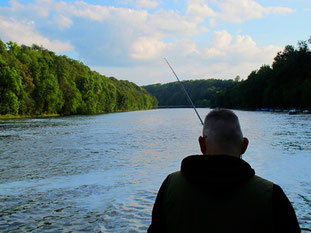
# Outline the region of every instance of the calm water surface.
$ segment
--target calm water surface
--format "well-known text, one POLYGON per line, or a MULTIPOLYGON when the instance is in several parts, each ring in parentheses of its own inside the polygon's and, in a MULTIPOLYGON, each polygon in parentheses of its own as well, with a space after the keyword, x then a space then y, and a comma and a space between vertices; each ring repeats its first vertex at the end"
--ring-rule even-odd
MULTIPOLYGON (((91 116, 81 116, 57 118, 37 119, 0 120, 0 232, 83 232, 145 232, 150 223, 151 212, 158 188, 168 174, 179 169, 181 160, 187 155, 200 153, 197 139, 201 132, 201 125, 192 109, 161 109, 146 111, 119 113, 91 116)), ((243 158, 249 162, 259 175, 272 180, 283 188, 295 208, 301 226, 305 232, 311 232, 311 115, 290 115, 279 113, 249 112, 235 111, 240 118, 243 131, 250 141, 249 148, 243 158)), ((203 117, 210 109, 198 109, 203 117)))

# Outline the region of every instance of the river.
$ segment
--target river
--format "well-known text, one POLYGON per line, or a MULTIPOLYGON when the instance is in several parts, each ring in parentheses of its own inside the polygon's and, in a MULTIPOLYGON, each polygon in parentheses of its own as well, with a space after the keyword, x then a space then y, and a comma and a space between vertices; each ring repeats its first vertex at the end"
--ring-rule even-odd
MULTIPOLYGON (((162 182, 168 174, 179 169, 181 160, 188 155, 200 153, 197 137, 201 134, 202 127, 197 117, 192 109, 160 109, 156 110, 116 113, 90 116, 78 116, 51 118, 0 120, 0 232, 7 232, 112 232, 145 232, 150 223, 152 207, 158 190, 162 182)), ((311 232, 311 115, 291 115, 280 113, 237 111, 244 135, 249 138, 250 144, 246 153, 243 157, 256 170, 256 174, 273 181, 281 186, 294 206, 301 227, 307 232, 311 232)), ((197 109, 202 116, 206 115, 210 109, 197 109)))

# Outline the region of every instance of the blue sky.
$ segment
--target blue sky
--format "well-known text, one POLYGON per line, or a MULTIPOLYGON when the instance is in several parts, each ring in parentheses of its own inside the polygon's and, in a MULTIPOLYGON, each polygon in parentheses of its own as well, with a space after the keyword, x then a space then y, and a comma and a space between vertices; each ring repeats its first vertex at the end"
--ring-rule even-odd
POLYGON ((34 43, 56 52, 81 61, 101 74, 131 81, 142 85, 175 81, 163 58, 167 57, 181 80, 210 78, 231 79, 239 75, 245 79, 249 73, 264 64, 271 64, 276 54, 289 44, 296 45, 299 40, 307 40, 311 35, 311 0, 173 0, 169 1, 161 0, 93 0, 68 1, 50 0, 0 0, 0 39, 6 42, 11 40, 20 44, 32 45, 34 43))

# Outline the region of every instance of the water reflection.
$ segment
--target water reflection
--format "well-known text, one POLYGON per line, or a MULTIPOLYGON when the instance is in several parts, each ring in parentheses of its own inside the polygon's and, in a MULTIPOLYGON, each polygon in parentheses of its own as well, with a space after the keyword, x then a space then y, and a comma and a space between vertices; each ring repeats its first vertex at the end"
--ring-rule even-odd
MULTIPOLYGON (((201 125, 192 109, 163 109, 157 110, 100 115, 42 119, 0 120, 0 232, 13 231, 55 232, 59 231, 122 232, 145 232, 150 222, 151 209, 160 184, 169 173, 179 169, 181 159, 187 155, 200 153, 197 139, 201 132, 201 125)), ((257 174, 272 180, 281 185, 295 207, 301 226, 311 230, 310 210, 311 178, 311 144, 310 115, 294 116, 279 114, 237 111, 244 133, 250 140, 250 146, 244 157, 256 170, 257 174)), ((199 109, 201 116, 205 115, 210 109, 199 109)))

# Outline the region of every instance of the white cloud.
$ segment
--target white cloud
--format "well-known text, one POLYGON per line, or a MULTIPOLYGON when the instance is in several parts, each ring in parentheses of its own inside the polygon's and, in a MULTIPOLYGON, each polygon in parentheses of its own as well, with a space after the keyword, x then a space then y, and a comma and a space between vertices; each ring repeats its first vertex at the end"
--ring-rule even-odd
POLYGON ((65 8, 63 8, 63 10, 68 16, 72 16, 79 17, 92 20, 93 21, 102 21, 106 19, 110 16, 110 11, 113 11, 117 8, 113 7, 108 7, 97 5, 92 5, 82 1, 79 1, 71 3, 66 3, 65 8))
POLYGON ((10 3, 14 9, 18 9, 23 7, 24 5, 19 3, 17 0, 11 0, 10 3))
POLYGON ((216 17, 218 14, 211 8, 209 6, 206 2, 205 0, 188 0, 187 13, 191 15, 195 15, 201 17, 216 17))
POLYGON ((199 53, 196 43, 191 40, 187 39, 182 39, 178 41, 175 44, 170 46, 170 50, 166 52, 169 54, 174 54, 174 56, 183 56, 181 57, 197 56, 199 53))
POLYGON ((73 23, 72 19, 68 17, 61 14, 54 16, 53 22, 57 24, 59 28, 63 30, 64 29, 70 28, 70 27, 73 23))
POLYGON ((214 33, 211 41, 212 41, 213 46, 217 48, 228 49, 232 40, 232 35, 226 31, 224 30, 220 31, 215 31, 214 33))
POLYGON ((192 37, 209 30, 203 26, 198 25, 198 20, 193 17, 183 15, 173 10, 158 10, 152 13, 142 9, 131 9, 122 7, 94 5, 82 1, 64 2, 66 1, 46 0, 41 1, 37 0, 35 2, 24 4, 14 1, 11 7, 4 9, 0 9, 0 16, 7 18, 11 18, 15 22, 33 21, 34 23, 31 28, 26 30, 26 34, 22 35, 19 28, 13 27, 5 34, 10 34, 10 39, 27 44, 31 42, 41 44, 47 48, 55 48, 55 51, 65 51, 69 48, 75 47, 75 52, 91 65, 105 64, 106 65, 129 65, 145 59, 147 60, 159 56, 164 49, 170 47, 164 43, 166 39, 182 37, 192 37), (48 39, 45 35, 51 35, 55 38, 63 38, 62 40, 70 41, 70 44, 55 40, 48 39), (21 34, 22 36, 13 36, 13 34, 21 34), (76 25, 77 20, 80 22, 76 25), (44 36, 40 34, 44 32, 44 36))
POLYGON ((197 22, 196 19, 190 17, 184 16, 181 15, 173 11, 166 11, 163 10, 159 11, 154 14, 149 15, 149 19, 145 22, 148 28, 154 31, 158 31, 162 33, 163 35, 178 36, 194 36, 200 34, 200 33, 208 31, 208 29, 202 26, 200 27, 197 22))
POLYGON ((130 54, 133 59, 142 60, 154 60, 152 61, 161 60, 168 55, 171 57, 178 57, 182 58, 198 56, 200 52, 199 52, 197 48, 196 43, 191 40, 187 39, 181 39, 174 42, 170 42, 166 43, 158 39, 154 38, 149 38, 143 37, 134 42, 131 48, 131 52, 130 54))
POLYGON ((211 18, 210 20, 209 18, 209 25, 212 27, 216 27, 217 25, 215 18, 211 18))
MULTIPOLYGON (((254 0, 223 0, 219 1, 209 0, 188 0, 187 10, 188 14, 192 15, 196 15, 198 17, 205 18, 218 19, 234 23, 240 23, 247 20, 252 19, 256 19, 261 18, 268 14, 287 14, 295 12, 293 9, 285 7, 264 7, 254 0), (210 2, 214 7, 212 7, 206 2, 210 2), (219 9, 217 11, 212 8, 214 8, 219 9)), ((212 24, 216 24, 215 23, 212 19, 212 24)))
POLYGON ((96 6, 80 1, 73 4, 68 4, 63 10, 67 16, 77 17, 81 17, 92 20, 101 22, 104 21, 117 22, 125 26, 133 28, 147 35, 154 34, 161 35, 163 36, 168 34, 193 36, 207 30, 205 27, 199 27, 195 18, 184 16, 172 10, 168 11, 160 10, 152 14, 147 12, 146 10, 136 10, 125 8, 119 8, 108 6, 96 6))
POLYGON ((278 51, 282 50, 282 48, 274 45, 262 46, 258 46, 252 38, 248 35, 232 35, 226 31, 214 31, 211 41, 210 46, 206 47, 201 47, 193 41, 185 39, 178 40, 174 43, 170 43, 162 44, 165 42, 154 41, 144 38, 145 40, 137 41, 137 45, 141 45, 139 57, 135 57, 145 61, 149 59, 149 63, 143 63, 145 66, 138 65, 134 65, 130 67, 114 67, 98 68, 104 74, 108 73, 113 76, 113 72, 117 78, 134 80, 140 85, 155 83, 155 80, 162 82, 170 82, 175 81, 172 77, 170 71, 164 62, 163 57, 167 57, 181 80, 190 79, 215 78, 220 78, 224 79, 233 78, 238 75, 245 79, 249 75, 251 71, 258 69, 262 64, 271 64, 278 51), (155 48, 160 45, 161 48, 155 51, 162 51, 157 53, 151 48, 155 48))
MULTIPOLYGON (((233 36, 225 30, 220 31, 215 31, 211 40, 212 42, 210 47, 206 47, 203 51, 202 56, 208 59, 212 59, 221 56, 221 60, 236 64, 240 62, 257 61, 262 64, 267 61, 271 61, 278 51, 282 49, 281 47, 270 45, 261 47, 257 45, 253 39, 248 35, 239 35, 233 36)), ((216 59, 219 61, 219 58, 216 59)))
POLYGON ((211 47, 213 48, 206 48, 202 51, 204 51, 204 53, 202 57, 207 59, 209 58, 213 58, 226 55, 226 54, 223 50, 215 48, 211 47))
MULTIPOLYGON (((16 13, 17 10, 21 16, 25 16, 28 12, 35 11, 37 16, 41 18, 45 18, 52 14, 59 18, 54 23, 63 28, 68 28, 73 25, 73 18, 78 18, 102 23, 107 22, 112 23, 116 23, 120 26, 122 24, 126 27, 130 27, 146 35, 155 34, 164 36, 167 35, 180 35, 193 36, 208 30, 203 26, 199 26, 198 18, 183 15, 173 10, 159 10, 154 13, 150 13, 146 10, 141 9, 137 10, 128 8, 119 8, 112 6, 106 6, 94 5, 81 1, 68 2, 48 0, 41 1, 37 0, 35 4, 24 5, 18 4, 17 8, 11 7, 11 14, 16 13), (60 23, 63 20, 64 18, 64 22, 60 23)), ((150 5, 155 5, 156 1, 139 1, 138 4, 150 5)))
POLYGON ((137 3, 137 7, 142 8, 154 8, 158 6, 160 4, 156 1, 146 0, 138 0, 137 3))
POLYGON ((249 35, 241 36, 243 35, 237 35, 234 39, 234 40, 231 46, 231 52, 235 52, 237 54, 246 58, 247 59, 252 59, 253 57, 257 57, 257 59, 263 56, 265 56, 265 54, 264 54, 261 56, 260 57, 261 50, 249 35))
POLYGON ((151 59, 156 57, 160 54, 161 54, 164 49, 165 49, 167 45, 161 41, 154 38, 152 38, 142 37, 133 43, 130 56, 131 56, 136 59, 143 59, 143 60, 147 59, 151 59))
POLYGON ((295 12, 295 10, 290 8, 282 7, 266 7, 265 10, 266 12, 264 13, 271 14, 269 13, 280 14, 289 14, 295 12))
POLYGON ((29 45, 35 43, 52 50, 61 53, 72 50, 88 65, 104 74, 134 81, 138 84, 147 84, 157 80, 163 82, 173 81, 162 57, 167 57, 183 79, 212 77, 217 78, 234 78, 237 74, 244 78, 254 69, 258 69, 263 64, 270 64, 276 54, 281 48, 273 45, 259 46, 251 36, 238 34, 234 36, 225 30, 216 30, 212 33, 205 26, 204 18, 208 18, 210 26, 222 25, 221 19, 232 22, 242 22, 249 19, 262 17, 267 14, 277 14, 290 13, 292 9, 279 7, 265 7, 252 0, 229 0, 215 1, 193 0, 188 2, 187 12, 163 9, 148 11, 145 4, 144 9, 131 9, 123 7, 93 5, 82 1, 72 1, 38 0, 34 3, 24 4, 14 1, 11 7, 4 9, 0 9, 0 31, 1 39, 10 40, 29 45), (205 36, 211 33, 211 38, 205 36))
POLYGON ((0 30, 2 39, 8 41, 10 40, 18 43, 27 45, 31 46, 32 44, 36 44, 43 47, 54 51, 58 53, 69 51, 73 49, 73 47, 70 43, 62 42, 59 40, 51 40, 41 35, 35 31, 35 25, 33 21, 21 21, 23 22, 12 20, 5 20, 0 18, 0 30))
MULTIPOLYGON (((30 4, 29 7, 31 7, 31 9, 37 13, 40 17, 45 18, 49 17, 50 13, 50 10, 53 6, 53 0, 36 0, 34 4, 30 4)), ((21 10, 23 10, 22 8, 21 10)))

